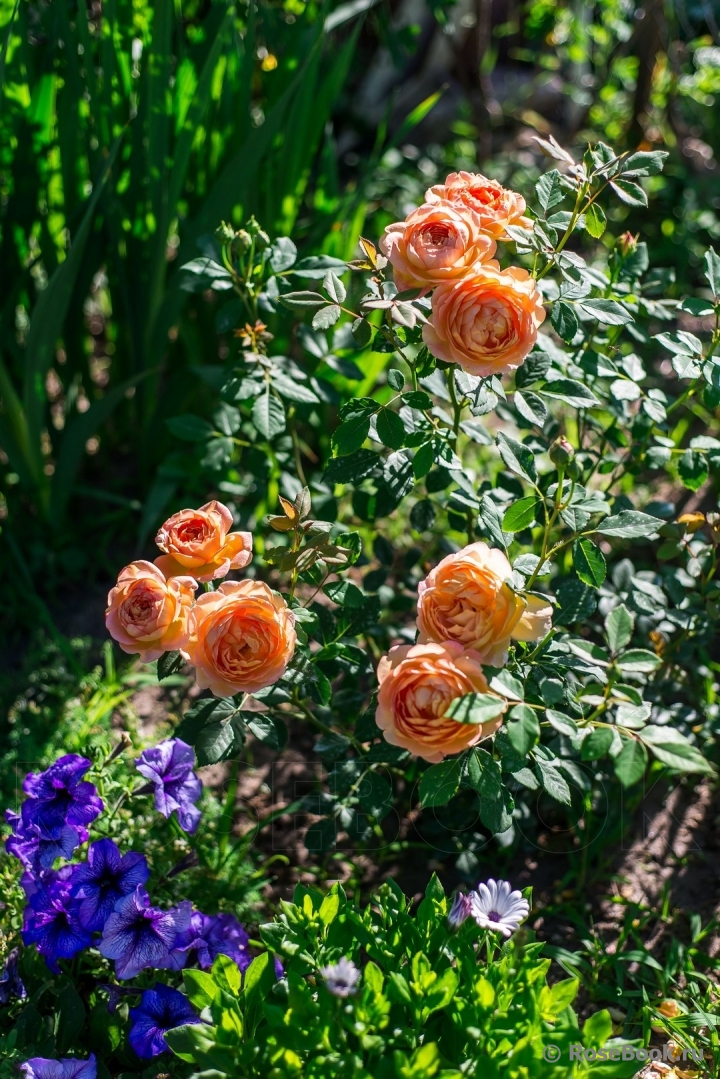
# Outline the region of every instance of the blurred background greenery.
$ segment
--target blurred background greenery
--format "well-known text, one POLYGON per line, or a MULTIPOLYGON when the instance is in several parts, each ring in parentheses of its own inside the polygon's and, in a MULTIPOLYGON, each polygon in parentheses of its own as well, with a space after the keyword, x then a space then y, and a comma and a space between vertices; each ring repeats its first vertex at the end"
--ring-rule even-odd
MULTIPOLYGON (((202 401, 230 348, 233 324, 204 294, 188 295, 177 267, 214 247, 213 231, 221 218, 239 224, 253 213, 271 235, 291 234, 301 253, 354 257, 361 233, 375 239, 384 225, 422 199, 423 190, 451 168, 481 169, 526 192, 544 166, 533 137, 550 133, 570 148, 603 138, 618 148, 665 147, 672 152, 664 174, 653 178, 649 211, 617 205, 605 241, 630 228, 649 242, 652 262, 673 269, 679 294, 697 284, 700 253, 720 236, 720 121, 715 103, 720 87, 720 7, 716 0, 599 0, 595 3, 542 0, 351 0, 341 3, 294 0, 0 0, 0 565, 4 602, 4 663, 16 663, 30 628, 57 618, 97 581, 100 593, 122 562, 140 553, 160 518, 198 487, 233 487, 233 459, 206 463, 201 483, 165 420, 189 409, 202 412, 202 401)), ((293 348, 282 315, 271 325, 279 344, 293 348)))

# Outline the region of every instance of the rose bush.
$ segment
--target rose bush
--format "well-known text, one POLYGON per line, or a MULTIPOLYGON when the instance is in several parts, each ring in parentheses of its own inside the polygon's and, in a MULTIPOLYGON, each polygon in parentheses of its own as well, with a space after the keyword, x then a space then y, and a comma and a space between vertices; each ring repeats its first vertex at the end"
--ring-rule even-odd
MULTIPOLYGON (((292 723, 311 723, 324 733, 317 747, 327 771, 324 819, 307 833, 312 849, 330 849, 341 833, 366 841, 393 806, 475 805, 475 823, 447 829, 464 865, 493 833, 512 843, 518 818, 541 793, 573 812, 607 778, 629 787, 641 780, 650 762, 683 772, 709 772, 714 713, 687 680, 688 658, 704 663, 717 603, 715 517, 679 513, 659 496, 666 476, 696 491, 720 461, 720 444, 696 418, 677 423, 688 402, 701 400, 709 425, 720 401, 718 367, 720 263, 712 250, 705 256, 709 298, 681 302, 659 294, 641 240, 627 233, 599 248, 609 224, 600 203, 610 196, 631 207, 648 201, 642 184, 663 169, 662 151, 618 155, 601 143, 577 162, 550 138, 541 147, 557 164, 537 182, 534 203, 485 176, 456 172, 427 190, 425 203, 386 228, 378 246, 361 239, 362 258, 346 263, 326 255, 297 262, 292 240, 270 239, 256 223, 219 229, 217 273, 236 293, 227 308, 247 320, 228 359, 213 433, 203 434, 202 459, 230 452, 226 487, 245 533, 232 533, 231 513, 214 503, 173 516, 157 533, 164 550, 198 542, 209 566, 227 541, 240 534, 247 579, 207 589, 194 605, 189 643, 160 660, 160 677, 188 658, 201 684, 221 699, 193 704, 178 730, 210 763, 240 751, 247 728, 279 750, 292 723), (287 310, 312 314, 311 327, 301 322, 276 356, 272 343, 287 310), (684 313, 713 321, 705 346, 695 334, 662 326, 684 313), (323 465, 311 447, 336 415, 323 465), (644 502, 631 502, 628 476, 643 477, 644 502), (223 517, 214 530, 197 522, 213 511, 223 517), (264 561, 249 562, 250 532, 264 561), (322 289, 294 291, 293 276, 322 289), (672 382, 673 399, 659 385, 660 372, 672 382), (671 710, 678 696, 684 701, 682 717, 671 710)), ((188 289, 206 287, 207 259, 184 266, 188 289)), ((203 431, 199 416, 170 420, 176 433, 203 431)))
MULTIPOLYGON (((719 717, 715 659, 720 521, 708 482, 720 465, 720 257, 706 251, 704 293, 679 300, 636 235, 607 235, 622 206, 642 206, 665 157, 659 150, 623 155, 600 143, 576 161, 552 140, 540 140, 557 165, 538 180, 533 201, 473 173, 452 174, 375 243, 361 238, 358 260, 320 254, 299 261, 290 237, 271 239, 253 219, 241 230, 227 224, 181 272, 187 291, 234 294, 216 313, 225 364, 204 373, 216 399, 210 420, 192 413, 170 418, 169 427, 189 447, 173 466, 192 481, 169 516, 156 533, 160 556, 125 567, 108 599, 107 629, 124 651, 154 663, 160 682, 193 668, 201 695, 179 705, 171 743, 144 750, 136 765, 148 784, 120 796, 154 794, 156 808, 183 836, 198 831, 201 786, 192 766, 241 760, 250 736, 277 752, 308 727, 317 732, 313 789, 292 806, 307 813, 306 848, 321 857, 345 842, 373 853, 409 842, 395 828, 400 816, 469 878, 488 845, 519 846, 548 807, 574 847, 603 841, 601 813, 647 775, 714 774, 719 717)), ((482 1059, 468 1058, 464 1038, 476 1044, 498 997, 489 975, 478 981, 475 929, 513 933, 526 911, 526 900, 495 879, 450 904, 432 890, 408 934, 429 934, 426 953, 379 954, 361 971, 356 961, 374 948, 374 913, 337 920, 343 897, 299 891, 299 903, 261 933, 269 952, 251 965, 245 929, 178 896, 160 906, 136 851, 121 851, 112 819, 77 864, 106 797, 82 785, 91 762, 81 757, 27 781, 22 811, 9 814, 8 852, 22 865, 22 940, 57 971, 68 961, 101 963, 113 994, 135 993, 129 1042, 142 1057, 170 1046, 182 1062, 217 1071, 329 1074, 343 1051, 384 1075, 455 1073, 456 1065, 508 1071, 509 1044, 486 1037, 482 1059), (322 1046, 286 1018, 304 1009, 324 1031, 322 1046), (150 969, 187 972, 180 979, 139 984, 150 969), (287 987, 277 984, 271 951, 288 961, 287 987)), ((553 990, 511 1029, 527 1075, 547 1074, 537 1056, 546 1023, 570 1036, 578 1027, 553 990)), ((523 982, 524 958, 510 948, 502 977, 538 987, 539 967, 523 982)), ((225 842, 232 827, 238 778, 234 770, 222 812, 225 842)), ((601 1047, 613 1032, 604 1016, 587 1033, 601 1047)), ((391 887, 380 901, 385 914, 399 898, 391 887)))

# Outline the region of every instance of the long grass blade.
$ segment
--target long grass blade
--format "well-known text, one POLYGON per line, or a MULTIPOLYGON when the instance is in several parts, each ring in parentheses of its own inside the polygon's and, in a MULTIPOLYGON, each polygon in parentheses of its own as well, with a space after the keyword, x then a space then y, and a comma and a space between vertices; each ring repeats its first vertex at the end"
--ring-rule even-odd
POLYGON ((120 134, 109 153, 103 172, 95 186, 87 205, 83 219, 66 258, 53 275, 35 307, 28 333, 25 357, 24 407, 29 441, 36 459, 34 469, 38 475, 42 471, 40 441, 45 422, 45 377, 54 357, 57 340, 61 333, 83 257, 96 207, 110 175, 122 138, 120 134))

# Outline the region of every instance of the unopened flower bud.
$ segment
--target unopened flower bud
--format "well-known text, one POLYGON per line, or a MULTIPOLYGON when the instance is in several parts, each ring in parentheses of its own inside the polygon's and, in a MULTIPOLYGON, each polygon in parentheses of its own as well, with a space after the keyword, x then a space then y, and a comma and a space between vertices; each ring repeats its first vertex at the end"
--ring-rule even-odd
POLYGON ((549 451, 549 456, 551 461, 559 471, 564 471, 572 461, 575 455, 575 451, 572 445, 565 436, 559 436, 551 445, 549 451))
POLYGON ((216 238, 222 242, 229 242, 233 240, 236 234, 234 228, 226 222, 222 222, 215 231, 216 238))
POLYGON ((252 238, 249 232, 245 229, 241 229, 235 234, 233 243, 235 251, 239 254, 243 254, 252 246, 252 238))
POLYGON ((575 456, 569 463, 567 467, 567 476, 572 480, 577 481, 581 479, 583 472, 582 466, 575 456))
POLYGON ((270 239, 268 235, 260 226, 253 216, 246 224, 247 232, 255 239, 255 247, 257 251, 261 251, 270 246, 270 239))
POLYGON ((618 244, 621 254, 625 257, 634 253, 637 249, 639 234, 635 236, 628 231, 621 235, 618 240, 618 244))

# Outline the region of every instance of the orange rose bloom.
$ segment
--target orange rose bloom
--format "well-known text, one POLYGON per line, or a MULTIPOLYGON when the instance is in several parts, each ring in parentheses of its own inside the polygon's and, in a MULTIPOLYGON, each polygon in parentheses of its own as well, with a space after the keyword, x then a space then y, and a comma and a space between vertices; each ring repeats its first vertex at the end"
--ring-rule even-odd
POLYGON ((196 510, 185 509, 170 517, 160 528, 154 540, 164 553, 154 561, 167 576, 190 575, 199 581, 207 581, 226 576, 230 570, 244 568, 252 559, 252 535, 248 532, 229 532, 232 525, 232 515, 229 509, 221 503, 213 500, 196 510))
POLYGON ((444 715, 453 700, 473 692, 488 693, 488 685, 480 664, 480 655, 452 640, 439 644, 432 643, 393 647, 380 661, 377 673, 380 685, 376 722, 383 731, 385 740, 433 763, 441 761, 445 756, 458 753, 494 733, 502 724, 501 716, 481 725, 461 723, 444 715))
POLYGON ((546 317, 540 294, 534 281, 523 268, 511 267, 502 272, 495 260, 476 268, 472 274, 457 281, 438 286, 432 296, 432 318, 423 328, 423 339, 429 350, 439 359, 458 364, 470 374, 482 377, 501 374, 515 369, 521 365, 537 339, 537 329, 546 317))
POLYGON ((182 648, 187 642, 192 625, 192 609, 197 582, 191 577, 183 576, 167 579, 160 569, 148 561, 138 560, 125 567, 120 573, 116 586, 109 592, 105 626, 124 651, 131 654, 138 653, 143 661, 148 662, 159 658, 164 652, 182 648))
POLYGON ((426 192, 426 202, 431 203, 447 201, 467 207, 476 214, 481 228, 498 239, 505 237, 506 226, 511 225, 526 228, 532 228, 532 221, 523 215, 527 204, 520 194, 502 187, 498 181, 489 179, 482 175, 462 172, 448 174, 444 185, 435 185, 426 192))
POLYGON ((275 594, 265 583, 248 579, 241 582, 226 581, 217 590, 200 596, 194 608, 195 628, 183 654, 197 668, 197 681, 200 689, 209 688, 215 696, 230 696, 241 692, 253 693, 274 683, 282 676, 294 652, 296 637, 293 615, 282 597, 275 594))
POLYGON ((510 640, 535 641, 546 635, 552 627, 552 607, 538 597, 518 594, 505 582, 511 575, 511 566, 504 553, 481 542, 476 542, 443 559, 419 585, 417 621, 420 641, 446 642, 450 640, 458 642, 463 648, 476 650, 483 664, 500 667, 506 663, 510 640))
POLYGON ((466 207, 438 201, 435 205, 422 205, 408 216, 404 222, 397 222, 387 227, 379 245, 381 250, 393 265, 395 282, 399 290, 420 288, 425 292, 439 284, 465 275, 475 266, 492 258, 496 249, 495 241, 483 230, 476 215, 466 207))

